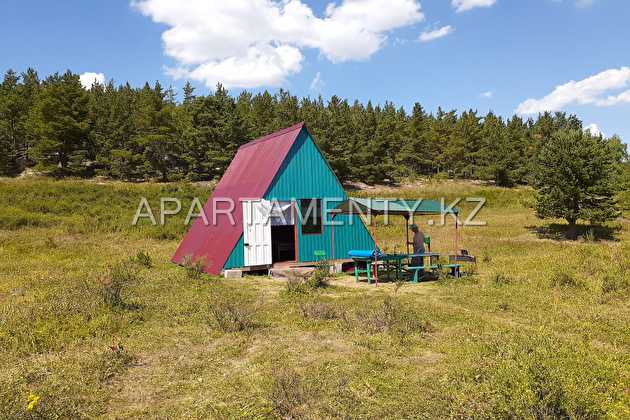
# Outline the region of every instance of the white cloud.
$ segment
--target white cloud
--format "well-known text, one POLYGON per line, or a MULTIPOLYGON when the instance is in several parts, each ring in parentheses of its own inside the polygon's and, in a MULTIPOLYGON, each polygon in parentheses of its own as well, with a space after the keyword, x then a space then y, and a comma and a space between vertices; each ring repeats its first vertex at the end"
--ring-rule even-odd
POLYGON ((603 136, 604 136, 603 132, 602 132, 597 124, 593 123, 592 123, 585 127, 584 126, 584 131, 590 131, 591 135, 598 136, 602 135, 603 136))
POLYGON ((321 92, 325 84, 321 77, 321 73, 317 72, 315 76, 311 82, 310 87, 311 90, 317 92, 321 92))
POLYGON ((496 2, 496 0, 452 0, 451 3, 458 13, 470 10, 475 8, 482 7, 489 7, 493 6, 496 2))
POLYGON ((611 106, 626 102, 630 102, 630 89, 616 95, 603 96, 609 92, 625 88, 630 84, 630 67, 622 67, 618 69, 610 69, 579 81, 571 81, 555 88, 551 93, 540 99, 536 99, 530 98, 520 104, 515 111, 519 114, 535 114, 547 111, 558 111, 569 105, 594 105, 602 107, 611 106))
POLYGON ((300 71, 304 60, 303 51, 306 47, 316 49, 331 62, 338 62, 367 59, 383 46, 390 31, 422 21, 424 17, 418 0, 344 0, 339 4, 329 3, 323 17, 316 16, 311 8, 300 0, 238 0, 224 1, 184 0, 176 2, 171 0, 134 0, 132 5, 143 14, 169 28, 162 34, 165 54, 177 60, 177 66, 168 72, 177 79, 186 77, 203 82, 211 88, 219 81, 228 87, 280 86, 285 82, 287 77, 300 71))
POLYGON ((487 91, 480 94, 480 97, 484 98, 488 98, 488 99, 493 97, 494 96, 494 92, 492 91, 487 91))
POLYGON ((597 101, 596 104, 599 106, 614 106, 623 103, 630 103, 630 90, 627 90, 617 95, 611 95, 603 99, 597 101))
POLYGON ((437 29, 429 31, 425 31, 420 34, 419 39, 422 42, 429 42, 446 36, 452 33, 454 29, 451 25, 447 25, 437 29))
POLYGON ((105 77, 103 73, 86 72, 80 75, 80 81, 84 89, 90 89, 94 83, 98 82, 100 84, 104 84, 105 81, 105 77))
POLYGON ((594 0, 576 0, 575 3, 577 7, 583 8, 591 6, 594 4, 594 0))
MULTIPOLYGON (((581 8, 586 8, 592 6, 595 2, 595 0, 570 0, 569 2, 574 4, 576 7, 581 8)), ((565 1, 561 0, 551 0, 557 3, 562 3, 565 1)))

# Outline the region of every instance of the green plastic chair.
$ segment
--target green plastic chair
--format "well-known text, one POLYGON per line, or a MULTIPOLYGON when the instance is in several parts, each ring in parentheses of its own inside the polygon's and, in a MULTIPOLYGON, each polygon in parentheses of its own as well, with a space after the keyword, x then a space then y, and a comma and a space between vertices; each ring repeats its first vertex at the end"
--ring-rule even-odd
POLYGON ((425 235, 424 238, 424 243, 427 248, 428 251, 430 251, 431 247, 431 237, 427 235, 425 235))

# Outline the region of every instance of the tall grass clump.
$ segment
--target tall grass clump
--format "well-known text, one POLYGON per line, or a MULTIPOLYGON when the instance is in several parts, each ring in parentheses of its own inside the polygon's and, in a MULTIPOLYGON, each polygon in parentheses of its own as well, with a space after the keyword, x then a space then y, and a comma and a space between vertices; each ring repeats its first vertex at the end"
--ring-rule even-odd
POLYGON ((513 282, 512 278, 510 276, 500 273, 496 273, 498 274, 494 274, 491 278, 491 283, 498 287, 509 285, 513 282))
POLYGON ((299 310, 301 314, 305 319, 316 320, 331 320, 339 318, 339 310, 332 304, 325 302, 314 301, 316 302, 304 302, 299 305, 299 310))
POLYGON ((137 269, 131 262, 121 262, 111 266, 108 274, 102 282, 102 287, 101 291, 104 303, 113 308, 124 308, 130 306, 125 300, 125 291, 137 283, 139 279, 139 274, 137 269))
POLYGON ((260 306, 235 293, 231 294, 223 292, 215 292, 212 297, 208 307, 211 323, 220 330, 226 333, 230 333, 247 331, 255 329, 258 325, 256 319, 256 315, 260 306))
POLYGON ((550 282, 552 287, 557 288, 580 288, 584 286, 583 282, 571 275, 567 273, 563 272, 558 272, 551 276, 550 282))
POLYGON ((403 304, 399 299, 388 296, 374 304, 369 304, 358 309, 353 312, 342 312, 342 322, 346 329, 351 329, 364 331, 370 334, 386 333, 399 338, 402 341, 411 335, 416 334, 422 335, 434 331, 434 327, 432 323, 425 319, 423 315, 403 304))
POLYGON ((283 367, 275 371, 273 375, 273 381, 270 393, 270 398, 274 412, 279 417, 285 419, 289 419, 304 418, 305 412, 308 399, 308 391, 304 384, 302 379, 294 370, 283 367))
POLYGON ((109 380, 126 369, 135 359, 121 343, 117 343, 110 346, 105 350, 99 354, 96 361, 98 374, 99 374, 99 380, 102 382, 109 380))
POLYGON ((153 262, 151 257, 147 252, 143 250, 139 250, 134 257, 131 258, 131 262, 132 261, 141 266, 145 268, 152 268, 153 266, 153 262))
POLYGON ((615 273, 608 273, 603 277, 602 284, 602 292, 609 295, 612 294, 624 294, 630 291, 630 281, 628 278, 627 274, 617 272, 615 273))
POLYGON ((204 274, 204 270, 205 262, 203 258, 198 259, 193 261, 192 257, 188 255, 184 257, 182 264, 186 271, 186 275, 189 279, 193 280, 197 280, 202 278, 204 274))
POLYGON ((2 208, 0 211, 0 229, 12 230, 16 230, 24 228, 37 227, 45 227, 52 226, 55 222, 54 218, 48 216, 35 213, 14 208, 2 208))

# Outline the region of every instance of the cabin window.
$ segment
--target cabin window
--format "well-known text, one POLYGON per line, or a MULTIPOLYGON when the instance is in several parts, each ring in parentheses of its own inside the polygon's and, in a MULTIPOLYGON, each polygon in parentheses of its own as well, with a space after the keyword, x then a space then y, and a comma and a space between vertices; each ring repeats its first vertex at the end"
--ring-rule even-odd
POLYGON ((302 234, 321 234, 323 229, 322 216, 322 199, 300 199, 300 207, 302 219, 302 234))

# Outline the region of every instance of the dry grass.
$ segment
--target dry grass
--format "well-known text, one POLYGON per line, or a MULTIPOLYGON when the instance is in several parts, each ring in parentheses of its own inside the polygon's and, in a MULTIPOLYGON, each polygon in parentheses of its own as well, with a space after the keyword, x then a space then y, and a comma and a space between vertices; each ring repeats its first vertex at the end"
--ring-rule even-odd
MULTIPOLYGON (((489 226, 463 229, 460 245, 479 257, 476 276, 462 280, 447 279, 399 288, 392 282, 369 286, 350 277, 332 277, 329 287, 312 289, 305 293, 287 293, 284 281, 258 277, 229 280, 215 279, 168 262, 184 229, 179 218, 163 229, 148 225, 128 227, 141 195, 153 202, 162 192, 188 199, 198 193, 202 198, 209 192, 182 185, 97 184, 77 181, 0 180, 0 418, 134 418, 143 417, 178 418, 291 417, 295 418, 508 417, 626 418, 630 416, 630 285, 630 222, 620 221, 612 239, 598 238, 571 242, 556 240, 526 206, 532 196, 528 189, 511 190, 457 182, 428 183, 391 190, 368 191, 375 196, 434 197, 464 194, 487 196, 489 204, 480 215, 489 226), (112 305, 103 298, 103 281, 129 278, 110 269, 120 264, 133 272, 133 281, 125 281, 119 296, 126 305, 112 305)), ((396 225, 376 227, 381 246, 403 248, 404 223, 392 219, 396 225)), ((428 225, 426 219, 418 219, 433 239, 434 250, 445 252, 453 248, 452 229, 428 225)))

